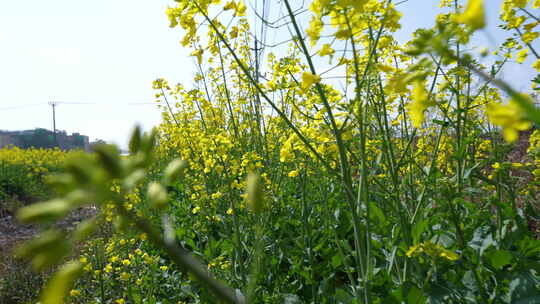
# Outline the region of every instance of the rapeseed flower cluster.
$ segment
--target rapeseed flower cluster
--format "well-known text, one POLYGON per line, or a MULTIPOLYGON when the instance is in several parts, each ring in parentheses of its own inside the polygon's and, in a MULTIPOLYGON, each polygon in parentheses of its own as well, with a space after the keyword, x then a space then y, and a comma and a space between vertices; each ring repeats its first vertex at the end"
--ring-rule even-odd
POLYGON ((417 257, 423 254, 428 256, 433 259, 441 258, 450 261, 455 261, 459 258, 458 254, 452 251, 445 249, 442 245, 433 243, 428 241, 429 242, 423 242, 416 245, 410 247, 406 253, 406 256, 410 258, 413 257, 417 257))
POLYGON ((50 172, 59 170, 65 163, 66 159, 78 155, 84 152, 76 151, 71 151, 67 152, 59 149, 40 149, 34 148, 24 149, 14 146, 11 146, 0 149, 0 162, 4 162, 8 164, 24 166, 27 170, 29 176, 43 176, 50 172))
MULTIPOLYGON (((153 84, 157 101, 167 101, 158 133, 154 163, 145 181, 131 187, 114 180, 109 187, 126 210, 155 224, 202 260, 203 269, 236 287, 253 281, 272 302, 280 302, 267 294, 283 292, 280 285, 291 285, 312 302, 320 301, 321 279, 341 275, 338 286, 328 281, 330 291, 349 283, 357 296, 366 291, 386 290, 390 282, 415 281, 421 291, 433 289, 422 276, 435 268, 422 262, 410 268, 406 258, 451 262, 484 258, 465 250, 458 254, 455 248, 466 248, 470 237, 484 232, 470 228, 468 221, 484 225, 490 231, 510 231, 507 221, 491 219, 518 213, 505 207, 508 200, 516 209, 536 200, 540 178, 540 133, 533 131, 528 152, 530 158, 508 161, 504 155, 521 133, 531 127, 530 115, 516 102, 503 103, 504 91, 494 86, 495 80, 474 76, 477 70, 495 77, 505 62, 513 58, 524 65, 534 52, 538 25, 522 9, 539 6, 536 2, 504 0, 501 15, 505 27, 520 33, 504 42, 495 54, 497 62, 487 67, 471 59, 473 51, 466 47, 472 33, 485 27, 485 0, 440 1, 446 12, 438 16, 434 28, 415 31, 412 42, 402 45, 394 37, 402 15, 391 1, 369 0, 312 0, 302 27, 287 23, 295 32, 279 52, 253 56, 253 46, 260 43, 249 22, 247 1, 179 0, 166 11, 171 26, 183 29, 182 44, 190 48, 199 72, 194 76, 192 88, 159 78, 153 84), (163 164, 175 158, 187 161, 186 170, 160 189, 154 181, 163 178, 163 164), (248 277, 253 260, 269 267, 265 274, 248 277), (454 240, 448 248, 429 240, 440 235, 454 240), (380 284, 375 269, 388 269, 383 285, 372 288, 368 284, 380 284), (153 193, 161 194, 160 209, 147 205, 153 193), (250 188, 265 203, 258 205, 245 189, 250 188), (502 128, 502 140, 494 126, 502 128)), ((159 284, 175 277, 190 281, 160 255, 159 251, 148 244, 147 235, 114 236, 84 253, 80 260, 90 285, 107 280, 110 290, 118 289, 111 301, 129 301, 129 287, 135 290, 173 285, 159 284)), ((124 230, 113 201, 103 204, 100 216, 124 230)), ((85 288, 73 288, 71 297, 84 296, 85 288)), ((466 263, 454 263, 461 277, 466 263)), ((194 299, 199 291, 184 288, 194 299)), ((485 273, 484 282, 493 276, 490 270, 485 273)))

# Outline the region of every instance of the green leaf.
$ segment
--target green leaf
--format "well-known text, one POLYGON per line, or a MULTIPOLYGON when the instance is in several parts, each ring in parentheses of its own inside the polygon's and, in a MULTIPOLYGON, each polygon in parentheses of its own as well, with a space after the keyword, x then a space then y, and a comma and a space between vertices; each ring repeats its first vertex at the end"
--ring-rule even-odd
POLYGON ((520 304, 533 304, 538 303, 538 299, 540 299, 540 291, 538 287, 538 278, 535 279, 531 274, 527 272, 523 272, 517 277, 510 281, 509 288, 509 292, 511 303, 520 304))
POLYGON ((387 220, 385 215, 383 211, 374 203, 376 202, 370 202, 370 209, 373 219, 380 223, 384 226, 387 224, 387 220))
POLYGON ((494 240, 489 227, 487 226, 481 226, 476 229, 474 233, 473 238, 469 243, 469 246, 474 249, 479 251, 480 256, 482 256, 485 250, 492 246, 496 245, 496 241, 494 240))
POLYGON ((465 179, 469 178, 469 177, 474 170, 479 167, 482 163, 479 162, 477 163, 471 167, 465 170, 463 177, 465 179))
POLYGON ((426 298, 423 294, 422 290, 415 286, 412 286, 407 292, 407 303, 421 304, 426 302, 426 298))
POLYGON ((332 265, 335 269, 336 268, 342 265, 342 257, 339 255, 337 254, 332 257, 332 265))
POLYGON ((41 296, 41 304, 62 304, 64 298, 68 292, 71 288, 76 279, 81 275, 82 271, 82 264, 76 261, 70 261, 62 266, 54 275, 51 279, 47 284, 41 296))
POLYGON ((50 230, 41 234, 36 238, 26 242, 17 248, 15 253, 19 257, 28 259, 32 259, 32 265, 34 269, 38 271, 55 264, 62 260, 69 252, 71 246, 66 237, 65 233, 55 230, 50 230))
POLYGON ((422 233, 425 232, 428 226, 428 220, 426 219, 422 220, 420 220, 413 226, 412 231, 413 241, 415 244, 419 242, 420 242, 422 233))
POLYGON ((512 256, 508 251, 504 250, 498 250, 491 252, 488 257, 489 260, 491 265, 496 269, 500 270, 501 269, 506 265, 510 264, 512 260, 512 256))
POLYGON ((528 236, 525 236, 524 238, 518 241, 518 246, 520 250, 521 253, 527 257, 538 259, 539 259, 540 255, 540 240, 537 239, 533 239, 528 236))
POLYGON ((467 270, 463 276, 462 281, 463 285, 468 289, 476 293, 479 290, 478 285, 474 275, 473 270, 467 270))
POLYGON ((427 299, 422 290, 412 283, 408 281, 406 281, 396 289, 392 291, 390 295, 385 299, 383 303, 402 303, 421 304, 426 303, 427 299))
POLYGON ((49 222, 64 217, 72 208, 70 202, 64 199, 56 199, 48 201, 38 203, 25 207, 21 208, 17 213, 17 217, 20 221, 24 223, 37 222, 49 222))
POLYGON ((74 232, 74 240, 78 242, 82 241, 85 239, 95 231, 97 227, 98 221, 97 223, 97 218, 93 217, 95 218, 88 219, 78 224, 74 232))
POLYGON ((335 298, 338 302, 339 303, 352 303, 352 302, 354 299, 352 295, 350 293, 345 290, 341 288, 340 288, 338 289, 337 289, 335 294, 335 298))

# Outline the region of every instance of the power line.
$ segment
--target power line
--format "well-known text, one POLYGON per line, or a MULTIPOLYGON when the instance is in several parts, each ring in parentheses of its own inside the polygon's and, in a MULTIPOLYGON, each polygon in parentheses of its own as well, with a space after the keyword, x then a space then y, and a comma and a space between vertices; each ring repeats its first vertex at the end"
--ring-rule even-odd
POLYGON ((12 106, 0 108, 0 111, 8 110, 12 110, 26 108, 32 107, 41 106, 45 105, 45 103, 39 103, 37 104, 24 105, 18 106, 12 106))
MULTIPOLYGON (((131 106, 154 105, 161 105, 164 103, 158 102, 124 102, 120 103, 116 102, 112 103, 108 103, 86 102, 78 102, 56 101, 52 101, 57 105, 63 104, 68 105, 85 105, 108 106, 131 106)), ((0 108, 0 111, 16 110, 19 109, 43 106, 49 104, 44 102, 43 103, 15 106, 16 105, 5 107, 0 108)))

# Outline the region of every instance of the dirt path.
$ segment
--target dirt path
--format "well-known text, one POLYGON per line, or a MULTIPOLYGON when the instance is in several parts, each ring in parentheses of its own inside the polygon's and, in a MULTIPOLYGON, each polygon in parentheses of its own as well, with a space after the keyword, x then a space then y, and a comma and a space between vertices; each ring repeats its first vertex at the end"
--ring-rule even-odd
MULTIPOLYGON (((4 213, 2 217, 0 217, 0 256, 8 254, 14 246, 22 241, 27 240, 37 235, 40 231, 40 226, 36 225, 20 224, 12 214, 4 213)), ((73 211, 62 220, 55 224, 55 226, 62 229, 71 230, 80 222, 97 214, 97 207, 83 207, 85 208, 80 208, 73 211)))

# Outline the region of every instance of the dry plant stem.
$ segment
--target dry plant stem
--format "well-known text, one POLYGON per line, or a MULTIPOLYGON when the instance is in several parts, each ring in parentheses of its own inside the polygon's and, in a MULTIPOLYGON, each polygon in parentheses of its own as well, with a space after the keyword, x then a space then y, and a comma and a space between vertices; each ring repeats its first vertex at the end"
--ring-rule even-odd
POLYGON ((204 266, 184 248, 178 245, 173 239, 169 241, 165 240, 146 220, 138 218, 134 216, 120 204, 116 204, 118 210, 121 215, 132 223, 141 231, 147 234, 149 240, 159 247, 164 249, 172 260, 186 271, 187 271, 196 277, 199 282, 200 282, 213 292, 218 298, 228 303, 241 304, 247 304, 241 293, 225 285, 211 276, 204 266))

